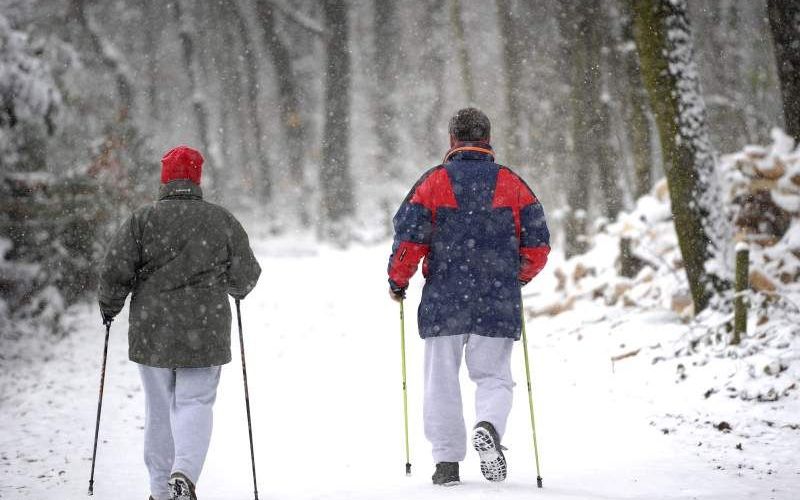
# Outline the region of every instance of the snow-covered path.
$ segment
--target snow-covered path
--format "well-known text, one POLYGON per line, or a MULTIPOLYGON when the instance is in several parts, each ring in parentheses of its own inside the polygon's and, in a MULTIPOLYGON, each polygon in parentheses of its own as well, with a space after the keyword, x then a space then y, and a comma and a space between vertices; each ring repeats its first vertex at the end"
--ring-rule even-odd
MULTIPOLYGON (((528 325, 544 490, 536 489, 521 342, 515 352, 516 401, 504 442, 510 465, 509 480, 497 485, 483 481, 474 453, 462 465, 462 486, 446 489, 431 486, 432 465, 421 422, 422 343, 417 336, 413 312, 420 296, 418 287, 409 293, 407 331, 408 387, 413 475, 405 478, 400 367, 398 306, 387 298, 385 276, 386 246, 345 250, 317 249, 310 245, 272 243, 255 246, 264 271, 259 286, 242 304, 261 499, 285 499, 521 499, 684 499, 800 498, 800 476, 797 464, 778 463, 768 477, 757 470, 719 470, 696 447, 698 439, 665 435, 650 422, 670 409, 642 378, 646 372, 627 368, 623 360, 613 373, 609 357, 619 352, 619 337, 607 335, 611 324, 620 336, 676 336, 683 326, 667 313, 641 313, 632 317, 606 318, 601 311, 587 310, 553 320, 531 320, 528 325)), ((0 380, 0 499, 85 498, 103 337, 98 314, 93 310, 75 319, 79 330, 60 345, 54 358, 38 363, 6 360, 0 380)), ((96 499, 147 499, 146 473, 141 457, 143 399, 134 365, 127 361, 123 317, 113 326, 95 489, 96 499)), ((198 493, 202 500, 252 499, 252 487, 238 343, 234 333, 234 362, 224 367, 215 414, 215 432, 198 493)), ((472 421, 471 392, 464 391, 467 421, 472 421)), ((750 451, 765 454, 775 442, 750 451)), ((783 446, 796 450, 800 440, 796 440, 783 446)))

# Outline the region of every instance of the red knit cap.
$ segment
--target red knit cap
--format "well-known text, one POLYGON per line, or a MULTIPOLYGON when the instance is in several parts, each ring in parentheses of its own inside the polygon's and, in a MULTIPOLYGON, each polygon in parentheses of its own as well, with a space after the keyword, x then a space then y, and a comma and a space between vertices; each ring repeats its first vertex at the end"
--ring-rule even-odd
POLYGON ((162 164, 161 183, 164 184, 174 180, 187 179, 199 185, 201 180, 202 168, 204 158, 198 151, 187 146, 179 146, 167 152, 162 158, 162 164))

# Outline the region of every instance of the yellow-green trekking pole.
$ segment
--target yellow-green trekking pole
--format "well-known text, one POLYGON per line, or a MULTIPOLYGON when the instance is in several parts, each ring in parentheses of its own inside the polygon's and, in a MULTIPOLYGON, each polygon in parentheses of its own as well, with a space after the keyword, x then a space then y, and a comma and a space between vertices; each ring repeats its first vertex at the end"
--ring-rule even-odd
POLYGON ((543 486, 542 478, 540 472, 540 466, 535 421, 531 378, 527 344, 526 323, 523 306, 522 311, 522 334, 525 364, 530 415, 532 430, 534 450, 537 473, 537 484, 538 488, 542 488, 543 486))
POLYGON ((404 417, 405 441, 406 464, 405 465, 406 476, 411 476, 411 470, 408 424, 408 412, 407 395, 406 372, 405 341, 404 314, 404 302, 402 298, 399 302, 400 306, 400 326, 402 373, 402 385, 403 395, 404 417))

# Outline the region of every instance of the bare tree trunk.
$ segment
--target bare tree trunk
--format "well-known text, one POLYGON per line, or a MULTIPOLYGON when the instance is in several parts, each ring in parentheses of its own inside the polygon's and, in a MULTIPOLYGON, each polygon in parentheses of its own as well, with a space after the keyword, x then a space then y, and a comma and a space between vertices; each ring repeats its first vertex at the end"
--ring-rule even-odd
POLYGON ((158 10, 154 8, 154 0, 145 0, 144 19, 145 52, 147 60, 147 95, 148 111, 153 121, 159 121, 161 116, 161 111, 158 99, 159 80, 158 69, 158 48, 160 41, 160 35, 163 24, 158 15, 158 10))
POLYGON ((695 31, 699 33, 701 29, 708 32, 696 40, 696 52, 699 66, 708 65, 703 70, 707 100, 707 116, 711 138, 721 151, 736 151, 749 141, 747 118, 748 107, 753 106, 741 82, 751 82, 757 72, 756 68, 744 61, 739 47, 746 36, 741 24, 738 4, 744 4, 735 0, 702 0, 689 5, 689 16, 693 15, 691 7, 704 11, 703 17, 696 17, 695 31))
POLYGON ((569 100, 572 108, 573 160, 569 173, 569 180, 566 186, 566 198, 568 209, 565 218, 565 254, 566 258, 585 253, 588 249, 587 220, 590 197, 590 187, 591 167, 584 159, 587 137, 586 138, 585 105, 587 101, 584 82, 587 78, 585 71, 590 56, 585 43, 575 43, 583 38, 581 25, 574 3, 561 3, 558 14, 559 27, 564 43, 561 52, 564 63, 563 70, 569 73, 570 91, 569 100))
POLYGON ((72 0, 70 6, 70 18, 76 19, 81 28, 88 39, 91 49, 98 61, 102 63, 114 76, 118 95, 120 101, 119 120, 123 121, 127 119, 134 104, 134 90, 128 68, 116 48, 107 41, 103 39, 93 19, 87 11, 86 0, 72 0))
POLYGON ((634 191, 633 196, 637 199, 649 193, 652 186, 652 167, 653 159, 651 142, 649 114, 649 107, 646 90, 642 81, 638 55, 634 46, 630 48, 630 44, 635 44, 631 13, 628 8, 628 4, 620 1, 622 10, 621 29, 621 42, 618 51, 624 69, 625 81, 625 93, 623 103, 624 115, 630 139, 630 145, 633 162, 634 191))
POLYGON ((344 0, 324 0, 324 15, 326 27, 329 33, 325 40, 326 56, 325 102, 322 153, 322 162, 320 166, 320 177, 322 188, 322 207, 331 237, 337 238, 345 228, 339 227, 346 217, 354 213, 354 203, 353 182, 351 177, 349 153, 350 127, 350 91, 351 83, 349 41, 348 2, 344 0))
POLYGON ((281 120, 286 139, 286 150, 289 170, 296 191, 295 196, 300 218, 303 225, 309 224, 309 217, 307 208, 303 202, 307 199, 309 190, 305 178, 305 145, 306 127, 302 113, 298 86, 295 80, 291 55, 287 46, 280 38, 276 28, 275 7, 269 0, 257 0, 256 5, 257 16, 261 27, 265 45, 272 59, 279 91, 279 108, 281 120))
POLYGON ((378 159, 381 169, 394 179, 401 177, 399 170, 400 166, 398 159, 399 142, 397 134, 397 112, 395 104, 395 92, 399 69, 399 54, 398 46, 400 42, 399 26, 396 12, 397 2, 393 0, 375 0, 374 5, 374 30, 375 41, 374 60, 377 82, 375 110, 375 131, 379 142, 378 159))
POLYGON ((211 161, 210 168, 205 169, 206 173, 204 177, 210 180, 209 184, 213 187, 215 178, 214 169, 221 167, 216 146, 211 138, 209 110, 206 96, 199 84, 196 67, 196 47, 192 37, 191 4, 185 0, 178 0, 173 4, 175 19, 177 25, 181 47, 182 62, 189 81, 191 97, 192 109, 194 115, 203 152, 211 161))
POLYGON ((497 0, 500 34, 502 42, 505 77, 505 92, 507 115, 507 124, 503 139, 505 144, 505 156, 508 164, 519 167, 522 163, 520 133, 521 123, 522 101, 520 94, 522 87, 522 67, 524 56, 523 38, 517 25, 519 18, 519 13, 512 13, 512 8, 510 0, 497 0))
POLYGON ((715 164, 714 153, 708 139, 704 105, 695 66, 690 27, 686 10, 686 3, 682 0, 629 0, 633 15, 634 32, 640 60, 643 78, 658 125, 676 230, 696 313, 706 308, 715 292, 723 289, 726 283, 707 270, 706 263, 715 256, 721 256, 723 243, 727 237, 727 221, 721 216, 714 170, 715 164))
POLYGON ((230 84, 233 89, 235 120, 238 130, 237 139, 235 143, 240 150, 240 157, 243 173, 243 183, 246 190, 251 193, 256 191, 255 186, 260 185, 256 180, 262 171, 272 172, 272 168, 263 146, 262 142, 258 136, 261 132, 258 102, 258 70, 251 36, 238 2, 232 4, 228 17, 232 21, 227 25, 231 36, 235 41, 234 30, 240 38, 242 57, 232 61, 234 74, 230 77, 230 84), (248 140, 252 133, 253 140, 248 140))
POLYGON ((421 23, 420 32, 421 39, 426 40, 422 47, 424 55, 421 62, 421 71, 427 80, 428 87, 431 91, 428 101, 429 105, 425 111, 423 134, 423 141, 428 155, 434 158, 441 156, 447 144, 446 137, 437 136, 436 131, 442 115, 445 59, 444 55, 446 48, 442 38, 436 34, 437 24, 446 26, 447 13, 445 8, 447 0, 432 0, 421 23))
POLYGON ((451 21, 456 40, 459 62, 461 70, 461 77, 464 88, 466 103, 473 106, 476 102, 476 96, 468 50, 466 43, 464 29, 464 25, 462 17, 461 0, 450 0, 451 4, 451 21))
MULTIPOLYGON (((615 220, 624 206, 624 195, 620 185, 623 173, 619 167, 619 158, 614 144, 615 140, 612 128, 611 88, 613 75, 610 71, 610 25, 605 7, 602 3, 586 10, 586 16, 590 21, 588 25, 599 52, 597 62, 593 66, 599 79, 596 86, 592 86, 592 99, 595 112, 593 116, 591 132, 589 137, 593 137, 596 150, 597 172, 602 190, 604 213, 610 220, 615 220)), ((582 5, 593 4, 589 2, 582 5)))
POLYGON ((787 133, 800 143, 800 3, 796 0, 767 0, 768 15, 774 43, 775 53, 781 87, 786 128, 787 133))
MULTIPOLYGON (((219 20, 219 29, 222 43, 213 43, 220 39, 212 39, 214 55, 219 66, 218 72, 221 82, 221 98, 218 104, 220 116, 220 140, 223 160, 232 168, 236 165, 239 180, 250 177, 248 170, 252 160, 249 145, 250 141, 246 140, 249 127, 243 117, 245 113, 243 106, 244 97, 242 67, 242 57, 228 57, 230 53, 240 54, 244 52, 238 36, 239 30, 235 23, 236 17, 230 13, 232 9, 221 3, 212 3, 212 19, 219 20)), ((233 179, 226 178, 226 188, 230 186, 233 179)), ((242 192, 240 188, 236 192, 242 192)))
POLYGON ((254 138, 252 142, 256 166, 248 165, 248 173, 251 182, 256 182, 255 171, 260 172, 260 187, 259 191, 267 200, 271 199, 273 188, 273 167, 270 161, 267 151, 264 146, 264 137, 259 99, 260 78, 259 73, 259 67, 256 57, 256 49, 244 14, 238 0, 234 0, 231 6, 231 12, 237 30, 241 36, 243 48, 243 61, 246 78, 246 95, 247 99, 246 112, 242 117, 246 117, 245 123, 251 127, 254 138))
POLYGON ((570 256, 583 253, 588 249, 587 232, 587 217, 591 193, 589 188, 591 172, 597 172, 603 195, 603 206, 608 217, 615 218, 622 207, 622 195, 617 181, 618 175, 611 140, 609 102, 602 97, 603 81, 601 70, 602 59, 601 48, 606 41, 602 32, 608 28, 601 7, 593 2, 576 3, 562 3, 559 15, 559 22, 566 45, 563 52, 571 74, 570 78, 575 160, 571 178, 567 190, 567 198, 570 210, 566 223, 566 255, 570 256))

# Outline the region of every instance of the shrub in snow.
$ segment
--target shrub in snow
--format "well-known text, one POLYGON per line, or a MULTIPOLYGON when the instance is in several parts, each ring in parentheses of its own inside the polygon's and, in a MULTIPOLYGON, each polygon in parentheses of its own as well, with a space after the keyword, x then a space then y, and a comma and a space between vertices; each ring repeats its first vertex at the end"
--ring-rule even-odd
POLYGON ((93 222, 81 209, 89 204, 87 189, 76 179, 63 179, 47 171, 47 146, 57 129, 62 97, 48 65, 42 56, 43 49, 32 42, 26 33, 12 29, 5 17, 0 14, 0 199, 4 208, 0 213, 0 322, 2 336, 25 333, 36 323, 48 331, 59 330, 61 316, 67 304, 77 298, 88 283, 89 267, 94 250, 92 246, 93 222))
POLYGON ((20 325, 21 321, 37 321, 50 330, 58 331, 60 316, 66 306, 79 300, 94 290, 93 260, 99 257, 100 249, 95 240, 96 231, 102 226, 103 204, 92 204, 98 190, 90 178, 82 177, 65 179, 43 172, 7 172, 1 178, 0 187, 6 209, 0 216, 0 233, 5 237, 0 270, 3 277, 0 295, 7 305, 7 312, 14 320, 14 325, 20 325))
MULTIPOLYGON (((61 103, 61 95, 54 83, 49 67, 39 56, 41 51, 32 45, 27 35, 23 32, 11 29, 8 20, 0 13, 0 168, 6 170, 19 165, 31 159, 23 153, 36 153, 43 136, 52 134, 55 130, 57 114, 61 103)), ((44 151, 38 151, 38 156, 42 155, 44 151)))
POLYGON ((158 157, 149 146, 148 141, 131 119, 121 118, 113 105, 97 105, 109 101, 108 90, 93 83, 104 80, 88 69, 82 56, 70 45, 54 37, 36 43, 25 33, 13 29, 0 13, 0 198, 4 207, 0 214, 0 236, 6 244, 1 248, 0 273, 0 313, 5 323, 0 334, 24 334, 31 327, 43 331, 58 331, 62 310, 79 300, 93 298, 95 289, 94 264, 102 254, 105 237, 134 206, 151 200, 157 192, 158 157), (62 103, 61 93, 70 97, 62 103))

